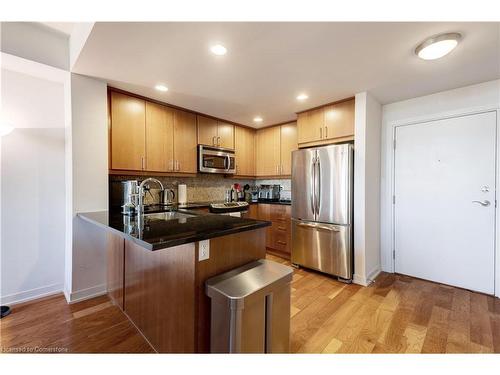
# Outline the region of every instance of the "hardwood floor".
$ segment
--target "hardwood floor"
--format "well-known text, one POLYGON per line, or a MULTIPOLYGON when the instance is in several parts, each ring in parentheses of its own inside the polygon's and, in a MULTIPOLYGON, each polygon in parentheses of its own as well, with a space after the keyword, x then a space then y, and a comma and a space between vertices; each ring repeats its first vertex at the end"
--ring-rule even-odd
MULTIPOLYGON (((384 273, 379 276, 374 284, 366 288, 354 284, 346 285, 319 273, 299 269, 294 271, 292 286, 291 331, 291 351, 299 353, 468 353, 491 352, 500 353, 500 299, 461 289, 438 284, 405 276, 384 273)), ((67 304, 62 294, 14 306, 11 314, 0 321, 1 351, 6 352, 29 350, 36 347, 52 352, 107 353, 149 353, 154 351, 118 308, 104 296, 71 305, 67 304)), ((286 260, 268 254, 268 259, 287 264, 286 260)))

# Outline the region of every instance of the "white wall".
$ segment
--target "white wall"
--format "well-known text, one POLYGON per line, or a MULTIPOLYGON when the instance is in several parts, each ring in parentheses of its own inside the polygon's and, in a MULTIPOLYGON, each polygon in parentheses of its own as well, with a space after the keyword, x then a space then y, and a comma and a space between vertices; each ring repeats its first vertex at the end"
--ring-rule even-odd
POLYGON ((106 237, 103 231, 83 221, 75 216, 79 212, 99 211, 108 209, 108 139, 107 116, 107 87, 105 82, 77 74, 71 74, 72 106, 72 192, 73 225, 72 244, 73 248, 72 257, 72 281, 71 290, 68 297, 73 301, 104 293, 106 289, 106 237))
MULTIPOLYGON (((382 125, 382 151, 381 192, 381 242, 382 270, 393 273, 392 250, 392 190, 393 172, 392 147, 394 126, 401 124, 423 121, 474 112, 500 108, 500 80, 483 83, 398 102, 383 106, 382 125)), ((500 291, 500 267, 499 256, 497 256, 497 296, 500 291)))
POLYGON ((356 94, 355 101, 355 156, 354 181, 354 282, 362 285, 366 285, 377 276, 380 271, 380 206, 379 202, 380 190, 380 152, 381 106, 376 99, 367 92, 356 94))
POLYGON ((1 22, 1 50, 4 52, 58 68, 68 70, 69 68, 69 37, 61 33, 39 24, 28 22, 1 22))
POLYGON ((17 128, 10 134, 1 138, 1 247, 0 251, 1 265, 1 277, 0 294, 2 304, 9 304, 61 291, 64 283, 64 246, 66 227, 64 218, 65 210, 65 144, 64 99, 65 95, 63 84, 27 75, 4 68, 4 58, 2 64, 2 110, 13 123, 8 123, 17 128), (44 101, 45 106, 27 105, 33 98, 29 98, 25 101, 18 100, 21 91, 37 87, 37 95, 50 93, 51 101, 44 101))

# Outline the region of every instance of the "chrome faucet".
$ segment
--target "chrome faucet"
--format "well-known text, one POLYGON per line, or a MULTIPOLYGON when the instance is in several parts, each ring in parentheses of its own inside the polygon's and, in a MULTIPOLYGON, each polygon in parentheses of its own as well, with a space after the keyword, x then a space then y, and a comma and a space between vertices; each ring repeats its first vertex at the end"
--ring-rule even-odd
POLYGON ((160 186, 162 191, 164 191, 165 190, 163 184, 158 179, 152 178, 148 178, 144 180, 143 180, 139 186, 138 189, 138 205, 136 211, 138 216, 140 217, 144 212, 144 204, 143 202, 145 194, 144 186, 148 183, 151 182, 156 182, 160 186))

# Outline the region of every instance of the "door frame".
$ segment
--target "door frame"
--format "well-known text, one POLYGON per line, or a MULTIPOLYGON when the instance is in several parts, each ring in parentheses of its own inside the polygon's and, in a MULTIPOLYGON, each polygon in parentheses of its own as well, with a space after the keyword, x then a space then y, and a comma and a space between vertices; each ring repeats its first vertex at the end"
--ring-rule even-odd
MULTIPOLYGON (((391 148, 390 157, 390 197, 387 197, 390 204, 390 249, 382 248, 383 256, 385 256, 390 266, 390 272, 395 273, 395 211, 395 205, 393 199, 395 192, 395 163, 396 153, 395 144, 397 128, 401 127, 422 124, 442 120, 451 119, 478 114, 495 112, 496 116, 496 126, 495 173, 496 193, 500 186, 500 164, 499 160, 500 140, 500 109, 496 108, 486 108, 481 109, 445 114, 439 114, 406 121, 397 121, 390 124, 391 137, 389 147, 391 148)), ((494 282, 494 295, 500 298, 500 245, 498 240, 500 232, 499 214, 500 204, 495 204, 495 217, 494 254, 495 263, 494 282)), ((497 193, 495 199, 499 199, 497 193)))

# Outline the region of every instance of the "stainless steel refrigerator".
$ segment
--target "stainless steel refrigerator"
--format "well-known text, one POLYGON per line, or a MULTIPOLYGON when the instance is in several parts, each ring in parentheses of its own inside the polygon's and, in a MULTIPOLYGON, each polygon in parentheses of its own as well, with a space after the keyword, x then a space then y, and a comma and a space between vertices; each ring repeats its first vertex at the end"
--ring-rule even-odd
POLYGON ((343 144, 297 150, 292 153, 292 263, 333 275, 337 276, 341 279, 352 280, 353 268, 353 231, 352 227, 353 211, 353 144, 343 144))

